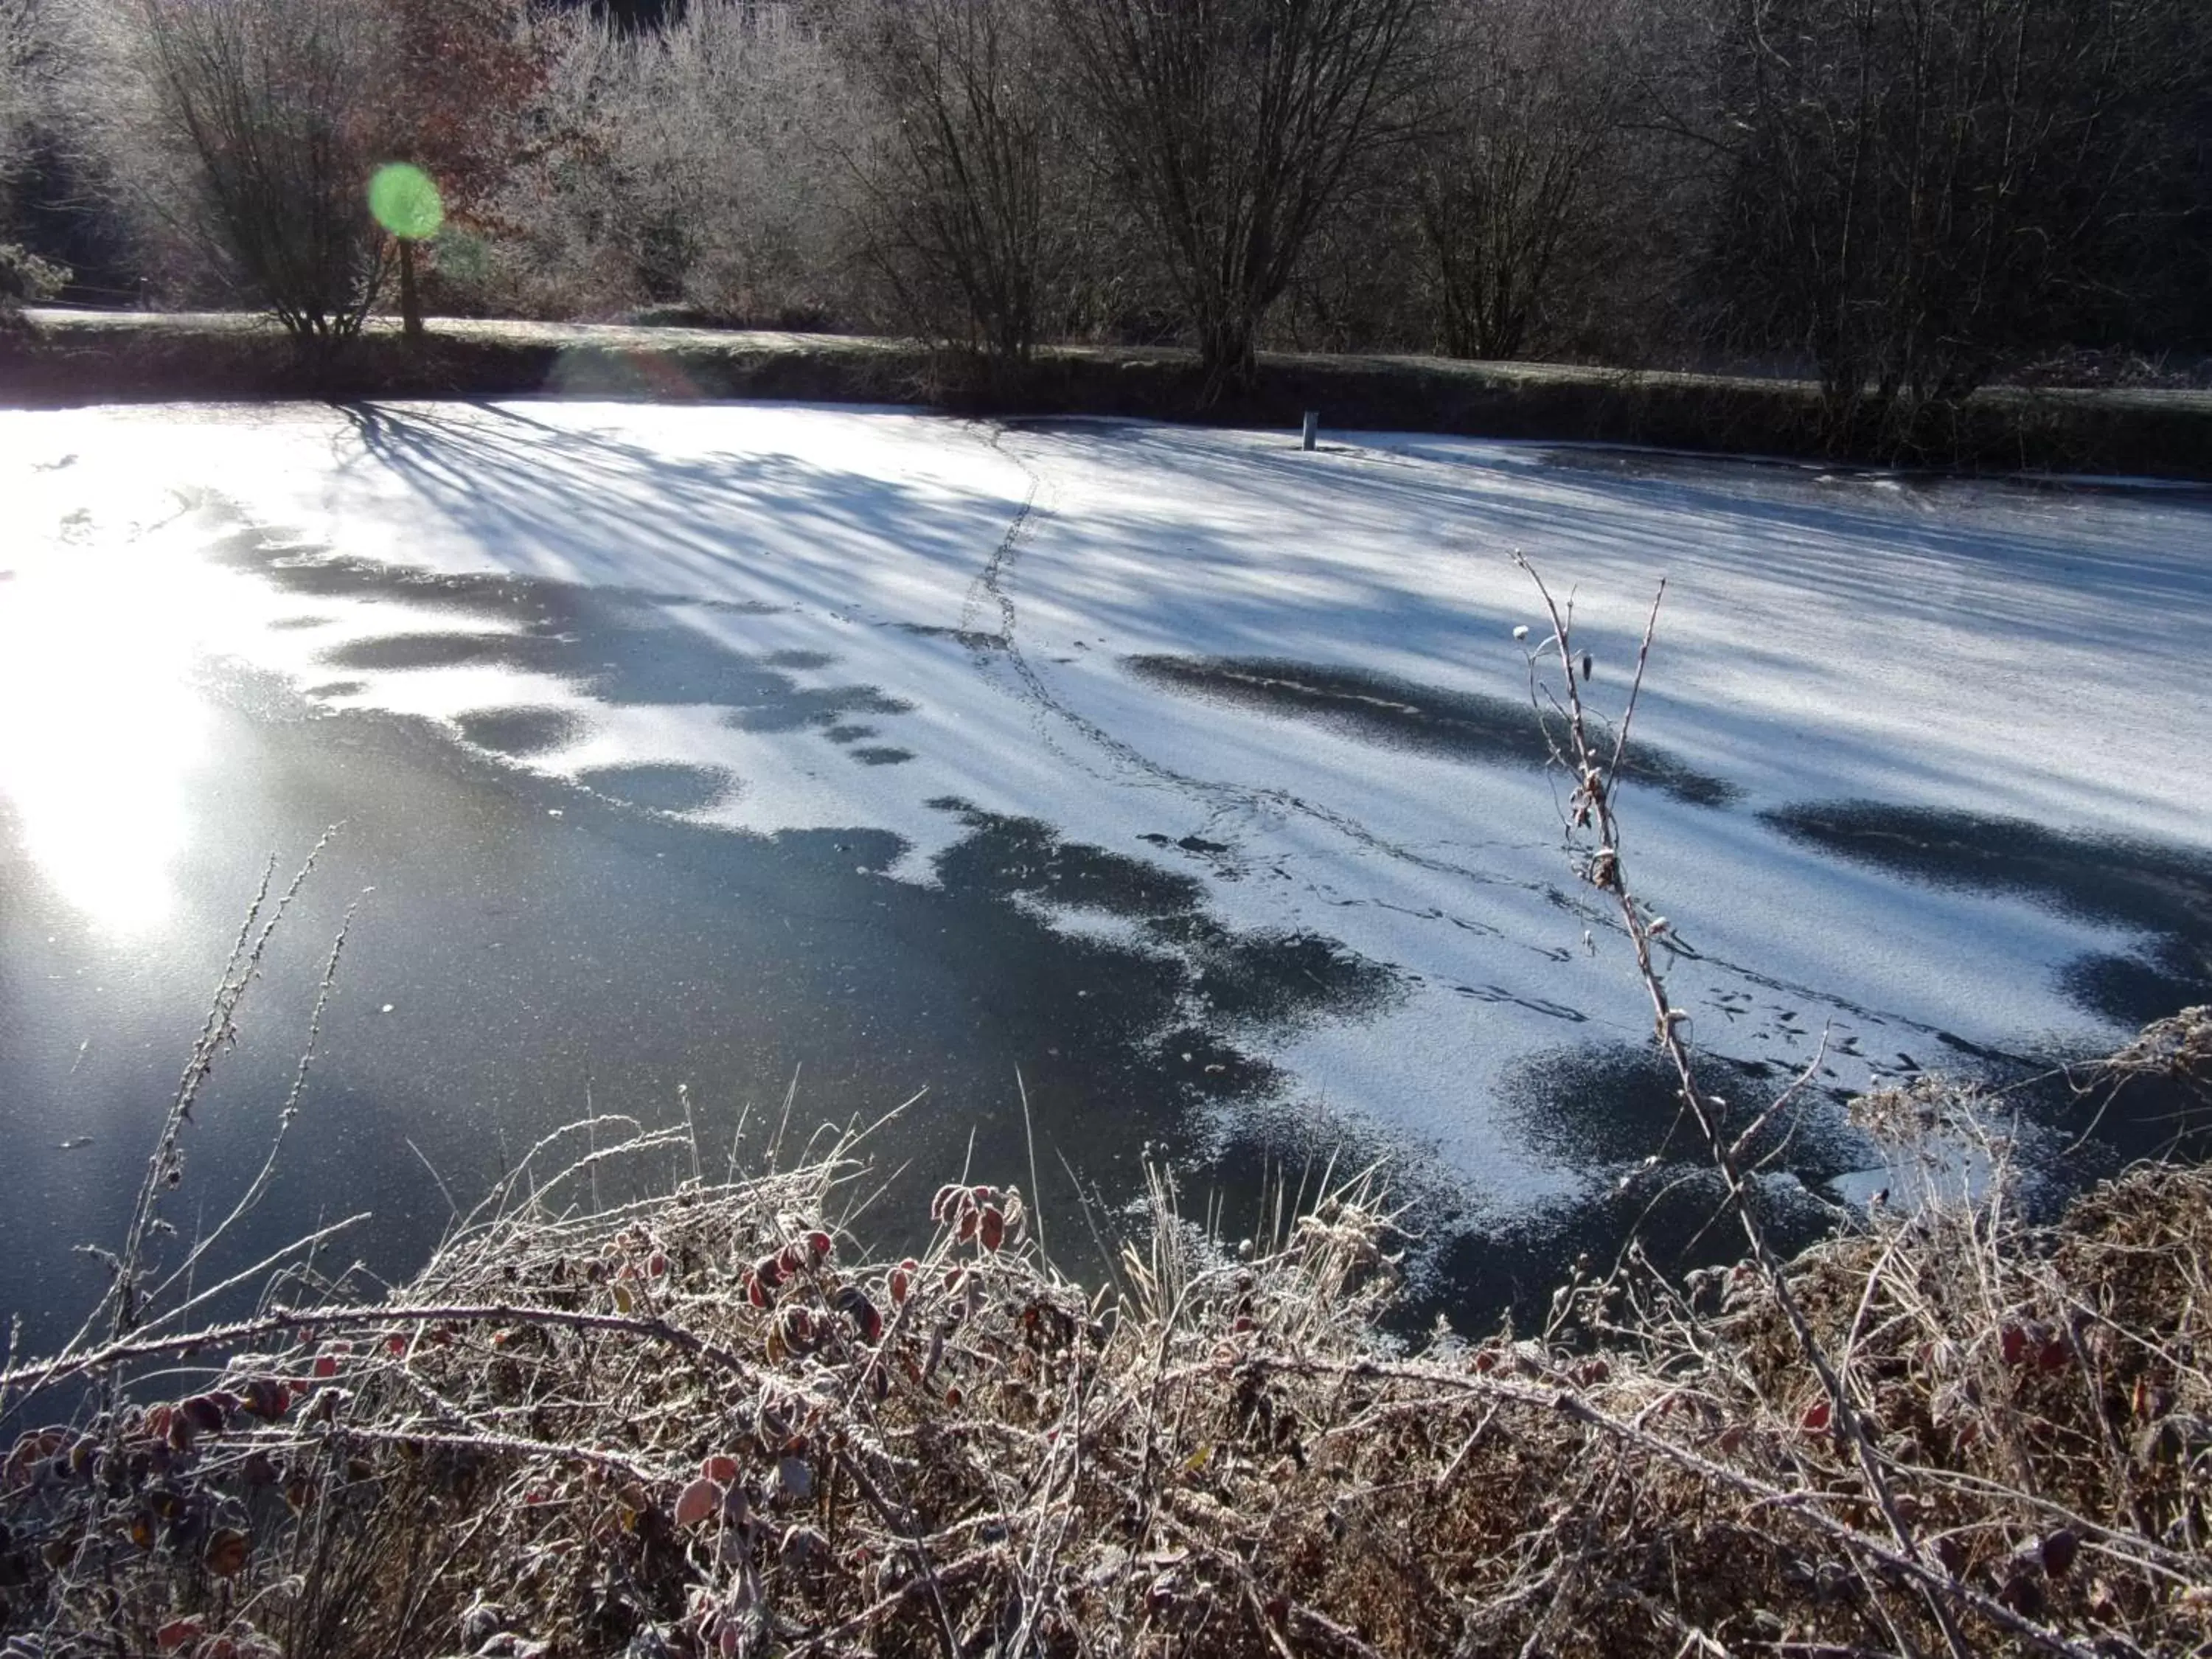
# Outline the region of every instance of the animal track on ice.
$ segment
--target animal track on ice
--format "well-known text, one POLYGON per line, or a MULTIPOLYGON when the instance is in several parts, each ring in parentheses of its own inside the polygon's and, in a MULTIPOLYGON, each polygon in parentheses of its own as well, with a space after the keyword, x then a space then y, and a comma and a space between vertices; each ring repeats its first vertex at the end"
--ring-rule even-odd
POLYGON ((1215 823, 1237 811, 1309 817, 1387 859, 1485 885, 1517 888, 1559 902, 1559 890, 1547 884, 1522 882, 1419 852, 1374 832, 1356 818, 1286 790, 1247 787, 1191 775, 1157 761, 1125 739, 1072 708, 1054 693, 1026 656, 1018 638, 1018 610, 1007 584, 1038 521, 1054 516, 1049 481, 1040 466, 1010 441, 1020 429, 1018 422, 992 422, 986 442, 1024 472, 1029 488, 1005 535, 969 587, 962 611, 961 629, 968 633, 984 611, 995 609, 1000 624, 991 649, 974 649, 975 664, 988 674, 994 659, 1003 659, 1016 678, 1012 694, 1033 706, 1047 743, 1073 764, 1085 765, 1081 758, 1052 740, 1047 729, 1054 720, 1064 724, 1111 758, 1122 780, 1172 790, 1206 803, 1215 823))

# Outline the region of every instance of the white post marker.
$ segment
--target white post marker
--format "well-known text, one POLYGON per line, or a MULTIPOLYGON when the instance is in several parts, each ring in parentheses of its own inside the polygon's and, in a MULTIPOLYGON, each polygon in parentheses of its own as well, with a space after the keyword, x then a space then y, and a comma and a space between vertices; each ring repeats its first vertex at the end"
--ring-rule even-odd
POLYGON ((1304 413, 1303 429, 1303 450, 1311 452, 1316 448, 1319 412, 1310 410, 1304 413))

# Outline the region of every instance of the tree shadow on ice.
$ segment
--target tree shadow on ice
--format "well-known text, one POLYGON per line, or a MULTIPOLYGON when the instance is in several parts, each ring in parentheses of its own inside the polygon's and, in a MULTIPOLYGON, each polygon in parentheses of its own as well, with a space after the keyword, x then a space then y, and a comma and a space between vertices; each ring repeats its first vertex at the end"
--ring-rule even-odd
POLYGON ((634 584, 647 571, 658 588, 711 595, 738 579, 750 597, 779 605, 830 610, 851 604, 853 593, 829 587, 843 572, 836 559, 793 560, 747 533, 747 525, 772 521, 786 541, 820 553, 891 544, 910 562, 941 567, 952 592, 963 588, 1018 503, 979 494, 970 499, 774 450, 721 448, 689 455, 612 432, 553 423, 514 404, 464 404, 449 410, 354 403, 342 409, 369 454, 486 551, 519 571, 592 584, 634 584))
MULTIPOLYGON (((1425 466, 1398 464, 1387 441, 1358 466, 1316 465, 1291 443, 1273 449, 1233 436, 1103 423, 1051 434, 1057 461, 1156 475, 1123 492, 1128 508, 1092 507, 1072 531, 1108 556, 1139 538, 1203 541, 1208 528, 1188 517, 1164 523, 1155 502, 1185 487, 1224 512, 1248 496, 1327 530, 1355 501, 1358 525, 1391 524, 1414 543, 1526 549, 1546 568, 1617 562, 1625 550, 1651 553, 1693 589, 1702 569, 1754 570, 1761 581, 1830 596, 1869 616, 1917 617, 2016 641, 2139 654, 2145 617, 2194 649, 2191 619, 2202 613, 2203 575, 2193 550, 2212 534, 2212 499, 2157 489, 2100 496, 1999 478, 1947 481, 1927 504, 1902 495, 1826 486, 1734 459, 1705 462, 1697 476, 1646 477, 1540 464, 1543 447, 1468 446, 1425 466), (1976 577, 1971 605, 1962 607, 1955 589, 1961 571, 1976 577)), ((1521 605, 1502 611, 1474 585, 1460 609, 1380 566, 1355 591, 1332 586, 1328 603, 1342 638, 1388 640, 1402 650, 1451 659, 1465 653, 1469 621, 1533 621, 1521 605)), ((1209 595, 1208 635, 1257 655, 1279 639, 1283 605, 1254 584, 1209 595)), ((1334 549, 1284 548, 1284 562, 1328 580, 1334 549)), ((1600 674, 1634 652, 1634 635, 1620 635, 1611 665, 1600 642, 1600 674)))
MULTIPOLYGON (((468 666, 492 666, 560 679, 584 697, 618 706, 708 706, 733 727, 756 732, 848 732, 852 716, 890 717, 912 712, 914 704, 869 685, 805 685, 796 677, 835 666, 830 653, 774 648, 750 653, 702 629, 693 612, 725 613, 722 627, 742 629, 744 617, 773 607, 706 604, 625 588, 605 588, 521 575, 436 574, 320 550, 273 544, 249 529, 224 537, 218 555, 232 566, 252 570, 285 592, 389 605, 398 611, 391 632, 349 641, 319 653, 322 665, 349 673, 392 673, 468 666), (495 630, 471 625, 495 621, 495 630)), ((572 712, 533 705, 467 710, 459 723, 468 740, 513 758, 548 752, 580 735, 582 721, 572 712)), ((853 755, 862 764, 895 763, 904 753, 883 744, 853 755)))

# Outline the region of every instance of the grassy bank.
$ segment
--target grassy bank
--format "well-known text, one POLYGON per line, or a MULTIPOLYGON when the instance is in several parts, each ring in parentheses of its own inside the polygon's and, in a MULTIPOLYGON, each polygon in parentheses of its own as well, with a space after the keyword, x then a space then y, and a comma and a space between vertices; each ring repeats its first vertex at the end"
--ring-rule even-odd
MULTIPOLYGON (((32 329, 0 335, 0 404, 40 407, 127 400, 485 397, 532 395, 921 403, 980 413, 1109 415, 1294 428, 1310 408, 1335 429, 1395 429, 1518 439, 1644 444, 1688 450, 1810 456, 1823 453, 1818 400, 1808 384, 1783 380, 1424 358, 1267 355, 1250 390, 1207 404, 1195 362, 1183 351, 1067 348, 1045 350, 1018 378, 995 385, 975 380, 943 356, 913 343, 847 337, 499 321, 437 321, 428 341, 410 348, 391 324, 377 324, 333 360, 308 365, 276 325, 241 315, 37 313, 32 329)), ((2212 479, 2212 392, 1999 388, 1977 395, 1929 460, 1977 467, 2212 479)))
MULTIPOLYGON (((1747 1268, 1670 1281, 1636 1258, 1562 1288, 1545 1330, 1402 1346, 1378 1332, 1392 1286, 1389 1220, 1367 1186, 1339 1188, 1257 1241, 1208 1240, 1178 1215, 1170 1178, 1155 1171, 1150 1224, 1109 1286, 1083 1288, 1054 1273, 1012 1189, 946 1188, 926 1258, 870 1262, 836 1221, 860 1197, 850 1165, 830 1161, 593 1214, 574 1203, 607 1159, 681 1152, 680 1128, 509 1182, 404 1291, 374 1304, 332 1297, 198 1334, 156 1325, 53 1364, 11 1365, 4 1404, 19 1423, 94 1380, 114 1391, 16 1441, 0 1475, 5 1626, 39 1654, 937 1654, 1925 1653, 1954 1651, 2191 1652, 2212 1640, 2212 1174, 2148 1167, 2082 1198, 2051 1228, 2026 1224, 2002 1177, 1974 1190, 1899 1203, 1794 1262, 1788 1280, 1876 1438, 1893 1515, 1879 1514, 1767 1284, 1747 1268)), ((2149 1030, 2122 1065, 2212 1078, 2212 1010, 2149 1030)), ((1859 1103, 1869 1129, 1921 1150, 1960 1101, 1927 1085, 1859 1103)))

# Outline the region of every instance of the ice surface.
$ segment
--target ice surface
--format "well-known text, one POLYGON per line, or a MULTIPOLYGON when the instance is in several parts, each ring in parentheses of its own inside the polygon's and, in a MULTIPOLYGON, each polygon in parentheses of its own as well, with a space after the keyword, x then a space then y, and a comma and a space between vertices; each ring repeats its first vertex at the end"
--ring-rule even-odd
MULTIPOLYGON (((1203 883, 1212 913, 1237 927, 1326 936, 1396 975, 1386 1006, 1265 1039, 1295 1097, 1425 1150, 1497 1205, 1541 1199, 1567 1177, 1495 1100, 1535 1056, 1642 1040, 1649 1021, 1622 943, 1569 875, 1555 783, 1527 754, 1528 646, 1546 635, 1517 550, 1573 603, 1601 703, 1624 696, 1656 583, 1669 582, 1636 735, 1676 769, 1631 787, 1623 802, 1630 875, 1688 949, 1669 975, 1704 1046, 1742 1060, 1802 1064, 1827 1036, 1838 1084, 1930 1060, 1943 1039, 2036 1053, 2101 1039, 2116 1027, 2064 975, 2084 951, 2137 949, 2142 922, 2053 902, 2032 882, 1950 882, 1822 848, 1763 815, 1805 804, 1861 801, 2029 823, 2077 838, 2212 848, 2200 773, 2211 749, 2212 504, 2203 493, 1982 483, 1408 435, 1350 434, 1304 454, 1296 436, 1074 420, 1004 427, 891 410, 514 403, 0 414, 0 488, 10 501, 0 616, 16 697, 53 695, 52 647, 6 635, 72 593, 115 622, 87 633, 66 682, 85 708, 143 701, 146 643, 285 675, 319 705, 419 714, 532 769, 644 794, 733 830, 850 825, 896 831, 909 849, 890 873, 916 882, 967 832, 947 801, 1028 818, 1203 883)), ((139 822, 164 823, 161 769, 137 781, 139 822)), ((1112 930, 1112 918, 1042 900, 1071 927, 1112 930)))

